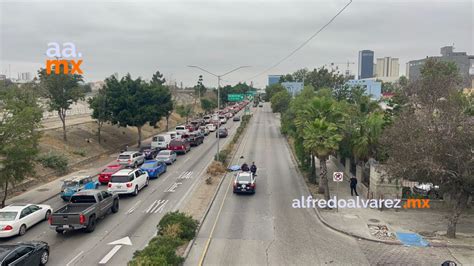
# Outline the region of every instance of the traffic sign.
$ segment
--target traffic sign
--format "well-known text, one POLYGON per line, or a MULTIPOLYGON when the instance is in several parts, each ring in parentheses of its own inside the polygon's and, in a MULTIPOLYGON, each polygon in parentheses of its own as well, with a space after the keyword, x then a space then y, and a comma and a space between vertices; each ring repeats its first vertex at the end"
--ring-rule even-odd
POLYGON ((343 172, 334 172, 333 175, 333 181, 336 182, 342 182, 343 180, 343 172))
POLYGON ((227 98, 229 102, 234 102, 243 101, 244 99, 244 94, 229 94, 228 93, 227 98))

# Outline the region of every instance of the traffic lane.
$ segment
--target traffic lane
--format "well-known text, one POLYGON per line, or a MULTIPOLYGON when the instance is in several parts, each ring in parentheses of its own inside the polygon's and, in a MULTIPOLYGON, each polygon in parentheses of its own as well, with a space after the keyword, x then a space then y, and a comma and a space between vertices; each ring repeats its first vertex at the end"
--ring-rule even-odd
MULTIPOLYGON (((162 180, 169 178, 166 183, 153 189, 145 189, 138 195, 144 197, 124 212, 121 210, 122 216, 114 220, 104 221, 102 226, 110 229, 110 233, 106 232, 103 236, 82 242, 79 246, 74 243, 67 243, 76 247, 77 254, 71 254, 68 259, 60 261, 60 263, 69 263, 69 265, 85 265, 96 264, 104 258, 110 251, 114 247, 107 244, 123 237, 130 237, 132 241, 133 247, 123 246, 110 260, 107 264, 114 265, 124 265, 132 258, 134 250, 142 249, 156 232, 156 226, 159 221, 166 211, 179 201, 186 187, 197 181, 190 178, 191 182, 184 182, 181 186, 176 189, 176 193, 167 193, 163 191, 170 187, 181 174, 176 173, 171 178, 167 177, 162 180), (164 208, 159 211, 159 207, 152 207, 151 204, 160 199, 168 201, 164 208)), ((188 158, 182 162, 179 172, 186 172, 203 166, 205 161, 211 161, 214 153, 211 150, 215 148, 216 142, 212 141, 210 146, 201 145, 196 148, 193 148, 190 154, 198 154, 194 156, 187 156, 188 158), (202 155, 203 152, 210 155, 207 157, 202 155)), ((231 125, 231 133, 235 133, 235 125, 231 125)), ((227 138, 225 142, 229 142, 230 138, 227 138)), ((156 182, 150 182, 151 185, 156 182)))
POLYGON ((274 221, 274 241, 268 247, 268 264, 296 264, 300 265, 313 264, 347 264, 366 265, 368 262, 355 239, 328 229, 319 222, 312 209, 294 209, 291 205, 293 199, 297 199, 304 195, 308 195, 308 191, 304 182, 297 172, 296 167, 291 158, 289 147, 280 132, 280 122, 265 106, 264 112, 268 122, 265 128, 265 146, 268 147, 268 152, 274 155, 270 158, 266 157, 264 161, 268 175, 272 177, 268 180, 269 190, 271 191, 270 204, 274 221))
MULTIPOLYGON (((143 248, 156 233, 156 226, 164 214, 174 208, 195 183, 199 181, 199 177, 212 159, 214 153, 207 150, 206 155, 195 160, 185 167, 184 172, 193 172, 192 176, 186 175, 186 179, 176 180, 183 175, 175 175, 172 179, 175 185, 179 180, 180 185, 173 190, 176 192, 165 192, 167 188, 162 187, 155 191, 151 191, 150 195, 136 207, 135 214, 131 215, 127 218, 127 222, 114 230, 115 233, 104 238, 100 242, 104 244, 114 241, 123 237, 130 237, 133 245, 132 247, 122 247, 119 252, 114 255, 108 263, 111 265, 119 265, 131 259, 135 250, 143 248), (158 202, 166 202, 163 208, 159 209, 163 204, 158 202), (197 172, 198 168, 201 171, 197 172)), ((89 255, 77 261, 78 265, 87 265, 96 263, 104 258, 113 247, 109 247, 99 252, 95 250, 89 255)), ((215 145, 209 147, 209 149, 214 149, 215 145)), ((174 186, 170 183, 168 189, 174 186)))
MULTIPOLYGON (((91 236, 96 234, 103 238, 103 236, 109 233, 107 229, 115 227, 114 221, 118 219, 117 216, 124 212, 124 209, 130 210, 139 198, 143 197, 145 191, 156 186, 158 188, 165 187, 173 183, 166 184, 167 178, 171 176, 171 169, 175 168, 175 174, 178 173, 180 168, 184 168, 192 158, 197 159, 201 158, 200 151, 205 145, 215 147, 215 141, 210 135, 210 138, 206 138, 205 144, 192 149, 191 153, 185 156, 181 156, 174 165, 170 166, 167 174, 161 176, 158 180, 152 180, 150 183, 150 187, 144 190, 136 197, 121 197, 120 205, 121 209, 117 215, 116 213, 114 218, 107 216, 99 222, 94 233, 90 234, 85 234, 80 231, 76 232, 72 232, 58 238, 57 233, 50 229, 47 223, 41 223, 29 229, 25 235, 20 237, 15 237, 3 240, 5 243, 15 243, 19 241, 40 240, 46 241, 50 244, 52 252, 51 257, 51 261, 54 263, 57 258, 54 254, 57 247, 63 250, 66 242, 70 241, 72 246, 76 246, 79 243, 89 243, 94 241, 91 236), (91 238, 91 241, 85 241, 87 238, 91 238)), ((53 206, 54 210, 66 204, 58 196, 49 200, 45 203, 53 206)), ((235 133, 235 125, 231 125, 231 134, 235 133)), ((59 263, 63 262, 63 257, 57 262, 59 263)), ((104 185, 102 188, 107 189, 104 185)), ((68 254, 68 252, 62 254, 68 254)))
MULTIPOLYGON (((256 145, 249 145, 247 149, 254 149, 258 168, 256 197, 238 196, 231 194, 230 180, 227 187, 223 187, 222 191, 227 191, 227 195, 210 245, 204 263, 209 265, 246 264, 282 264, 311 265, 335 262, 339 264, 367 264, 367 261, 354 240, 346 236, 330 231, 320 224, 311 210, 298 210, 291 207, 292 200, 307 194, 303 182, 299 182, 299 178, 290 157, 288 148, 279 132, 279 125, 266 104, 261 112, 261 118, 255 121, 263 129, 256 136, 256 145), (258 198, 259 194, 264 198, 258 198)), ((199 252, 192 250, 193 255, 186 261, 186 265, 195 265, 200 257, 206 238, 210 233, 217 211, 213 210, 210 216, 211 223, 205 223, 197 245, 199 252)), ((224 196, 220 195, 220 203, 224 196)))
MULTIPOLYGON (((239 251, 240 245, 227 245, 231 240, 226 243, 221 244, 220 238, 224 233, 226 238, 236 237, 242 229, 242 225, 237 224, 243 219, 236 216, 222 214, 229 211, 229 202, 233 195, 231 190, 233 181, 233 174, 228 174, 225 179, 207 216, 196 238, 196 240, 184 265, 195 265, 199 264, 202 255, 206 247, 207 243, 216 223, 217 226, 209 246, 209 253, 206 257, 205 264, 227 265, 232 258, 241 254, 246 254, 239 251), (223 223, 219 220, 216 221, 218 215, 221 217, 226 216, 234 218, 232 222, 228 220, 223 223), (234 226, 228 226, 235 222, 234 226), (226 253, 226 257, 221 255, 226 253), (221 229, 223 226, 225 229, 221 229)), ((259 112, 256 112, 250 123, 241 143, 237 149, 236 155, 232 161, 235 165, 252 160, 246 147, 252 147, 255 143, 255 139, 259 136, 256 125, 259 125, 260 117, 259 112)), ((256 199, 260 190, 255 195, 242 195, 243 199, 249 200, 256 199)), ((259 244, 251 246, 258 249, 259 244)), ((259 190, 260 186, 257 180, 257 189, 259 190)), ((247 215, 244 211, 241 215, 247 215)), ((241 211, 237 209, 235 211, 241 211)))

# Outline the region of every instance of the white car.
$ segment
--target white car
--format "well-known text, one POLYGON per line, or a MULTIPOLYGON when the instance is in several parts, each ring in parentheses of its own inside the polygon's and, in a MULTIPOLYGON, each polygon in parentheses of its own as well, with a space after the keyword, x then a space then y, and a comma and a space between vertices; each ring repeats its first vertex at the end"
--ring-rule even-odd
POLYGON ((207 124, 206 126, 210 132, 214 132, 217 128, 214 124, 207 124))
POLYGON ((27 229, 40 222, 48 219, 52 212, 52 208, 48 205, 26 204, 12 204, 0 210, 0 237, 10 237, 16 235, 24 235, 27 229))
POLYGON ((110 180, 108 184, 108 192, 119 194, 133 194, 134 196, 138 195, 139 191, 145 187, 149 185, 149 177, 147 172, 140 169, 122 169, 112 175, 110 180))
POLYGON ((181 135, 186 134, 190 133, 189 132, 189 130, 184 126, 176 126, 175 130, 177 134, 181 135))
POLYGON ((142 153, 135 151, 127 151, 122 153, 118 156, 117 161, 120 165, 123 165, 136 168, 140 165, 144 163, 145 159, 145 157, 142 153))

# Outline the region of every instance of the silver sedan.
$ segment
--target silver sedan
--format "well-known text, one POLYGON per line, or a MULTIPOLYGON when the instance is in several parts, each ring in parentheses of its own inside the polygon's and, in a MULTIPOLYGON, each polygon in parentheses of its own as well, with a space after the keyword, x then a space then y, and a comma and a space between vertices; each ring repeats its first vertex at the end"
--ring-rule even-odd
POLYGON ((174 163, 176 161, 177 157, 176 152, 175 152, 171 150, 163 150, 159 152, 156 157, 155 157, 157 161, 161 161, 164 162, 169 165, 174 163))

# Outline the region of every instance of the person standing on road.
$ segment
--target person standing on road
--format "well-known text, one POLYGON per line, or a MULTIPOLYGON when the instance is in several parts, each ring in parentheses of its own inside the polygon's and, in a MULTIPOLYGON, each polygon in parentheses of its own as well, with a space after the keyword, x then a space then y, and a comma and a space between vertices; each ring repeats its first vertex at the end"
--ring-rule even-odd
POLYGON ((245 161, 243 165, 242 163, 241 170, 247 172, 249 171, 249 169, 248 165, 245 161))
POLYGON ((357 184, 357 180, 355 176, 352 176, 350 179, 350 187, 351 191, 351 195, 352 197, 354 192, 356 196, 359 196, 356 189, 357 184))
POLYGON ((252 164, 250 168, 250 170, 254 176, 256 176, 257 166, 256 168, 255 162, 252 162, 252 164))

